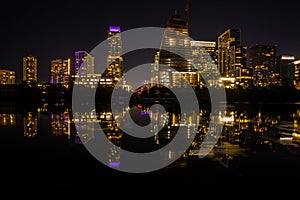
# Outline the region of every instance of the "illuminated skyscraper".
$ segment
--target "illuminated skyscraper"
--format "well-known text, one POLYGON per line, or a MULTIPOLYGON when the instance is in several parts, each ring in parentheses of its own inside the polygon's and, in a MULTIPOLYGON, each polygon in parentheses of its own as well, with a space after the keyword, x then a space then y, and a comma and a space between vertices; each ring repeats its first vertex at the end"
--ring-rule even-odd
POLYGON ((197 74, 196 70, 192 67, 192 55, 190 43, 189 32, 189 25, 188 20, 182 19, 176 12, 167 22, 165 32, 164 32, 160 48, 160 50, 157 54, 157 59, 156 63, 166 66, 170 67, 176 70, 178 72, 171 72, 167 71, 159 70, 158 75, 159 82, 169 87, 185 87, 185 82, 180 81, 182 76, 191 86, 197 86, 197 74), (175 52, 180 52, 181 56, 174 53, 175 52))
POLYGON ((70 59, 56 59, 51 61, 50 81, 50 84, 68 84, 70 80, 70 59))
POLYGON ((197 79, 198 85, 202 86, 206 85, 205 81, 202 79, 201 75, 203 75, 206 77, 210 77, 211 79, 206 81, 211 85, 219 85, 220 83, 218 80, 218 72, 215 67, 217 63, 216 42, 208 41, 191 41, 192 56, 193 64, 199 71, 197 72, 198 74, 197 79))
POLYGON ((15 84, 15 71, 10 70, 0 69, 0 85, 13 84, 15 84))
POLYGON ((275 69, 276 65, 276 46, 274 45, 256 45, 248 48, 248 55, 249 67, 252 68, 253 72, 254 80, 254 84, 264 86, 268 85, 270 83, 275 82, 273 81, 276 71, 275 69))
POLYGON ((94 74, 94 57, 89 54, 88 52, 84 51, 79 51, 75 52, 75 74, 77 75, 81 75, 94 74))
POLYGON ((293 64, 294 64, 294 84, 298 90, 299 88, 300 90, 300 60, 295 60, 293 64))
POLYGON ((109 27, 108 36, 108 50, 107 63, 107 67, 105 73, 101 76, 105 79, 102 80, 111 80, 113 84, 113 85, 117 83, 119 81, 123 74, 122 64, 123 60, 122 55, 122 47, 121 32, 121 28, 118 26, 111 26, 109 27))
POLYGON ((25 56, 27 57, 23 57, 23 81, 27 82, 29 84, 33 82, 37 82, 37 59, 33 56, 25 56))
POLYGON ((193 51, 197 49, 199 50, 200 48, 205 50, 205 52, 207 52, 210 56, 212 60, 216 65, 217 63, 217 46, 215 41, 191 41, 191 46, 193 51))
POLYGON ((98 86, 99 80, 101 77, 101 75, 99 74, 95 74, 94 71, 94 57, 85 51, 79 51, 75 52, 75 80, 74 84, 83 86, 89 88, 95 88, 98 86))
POLYGON ((0 113, 0 125, 16 125, 16 114, 6 113, 0 113))
POLYGON ((241 45, 241 34, 239 29, 228 29, 218 37, 218 68, 220 72, 223 77, 236 77, 243 76, 242 74, 243 70, 246 66, 246 55, 247 47, 241 45))
POLYGON ((295 69, 294 66, 295 56, 291 55, 282 55, 277 57, 276 58, 276 70, 279 71, 280 77, 281 80, 288 79, 293 80, 294 78, 295 69))

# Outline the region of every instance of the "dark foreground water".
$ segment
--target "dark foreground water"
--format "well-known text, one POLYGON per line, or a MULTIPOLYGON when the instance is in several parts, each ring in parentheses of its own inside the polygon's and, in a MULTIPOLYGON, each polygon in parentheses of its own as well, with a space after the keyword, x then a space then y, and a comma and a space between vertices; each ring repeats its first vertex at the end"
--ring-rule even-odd
MULTIPOLYGON (((215 177, 258 176, 287 177, 295 178, 300 175, 300 104, 229 104, 224 119, 225 125, 222 134, 214 148, 205 158, 201 159, 197 156, 203 137, 206 133, 209 120, 209 111, 205 109, 200 110, 200 120, 197 128, 198 132, 193 144, 176 162, 158 171, 140 174, 133 174, 117 171, 122 159, 117 153, 109 161, 111 165, 107 167, 94 158, 86 149, 76 130, 73 120, 79 120, 73 117, 69 109, 63 109, 51 110, 43 107, 33 111, 16 111, 13 105, 1 105, 0 122, 0 135, 1 143, 0 147, 1 169, 1 179, 7 188, 24 188, 31 189, 39 187, 68 188, 74 186, 88 187, 91 181, 100 181, 111 177, 116 178, 170 176, 189 177, 204 180, 214 180, 215 177)), ((146 145, 135 142, 134 148, 127 144, 126 139, 112 119, 111 113, 105 110, 100 112, 98 118, 101 122, 101 126, 108 137, 118 145, 136 151, 147 151, 146 145)), ((153 150, 171 141, 176 132, 176 126, 180 126, 177 113, 169 113, 169 125, 153 142, 153 150)), ((87 115, 83 119, 95 120, 95 118, 87 115)), ((170 152, 170 157, 175 152, 170 152)))

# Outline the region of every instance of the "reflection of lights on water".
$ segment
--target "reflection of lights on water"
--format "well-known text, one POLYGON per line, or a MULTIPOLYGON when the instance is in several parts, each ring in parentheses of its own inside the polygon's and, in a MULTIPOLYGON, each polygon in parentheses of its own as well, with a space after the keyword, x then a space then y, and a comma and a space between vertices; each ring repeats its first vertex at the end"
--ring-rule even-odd
POLYGON ((150 112, 148 111, 141 111, 141 115, 143 116, 146 115, 150 115, 150 112))
POLYGON ((113 168, 117 168, 120 167, 120 161, 116 161, 118 162, 111 162, 109 163, 109 167, 113 168))
POLYGON ((24 137, 32 138, 36 136, 37 136, 37 115, 35 115, 31 112, 28 112, 27 115, 24 115, 24 121, 23 119, 24 127, 23 125, 24 131, 24 137))
POLYGON ((51 130, 52 134, 53 134, 57 136, 67 135, 68 139, 70 139, 71 135, 71 130, 70 126, 71 122, 70 117, 70 113, 69 111, 65 111, 62 113, 57 114, 51 113, 50 118, 51 130))
POLYGON ((294 138, 290 137, 280 137, 280 140, 283 141, 290 141, 294 138))
POLYGON ((0 125, 16 125, 16 115, 14 114, 8 114, 2 113, 4 114, 0 114, 0 125))
POLYGON ((173 152, 169 151, 168 156, 169 159, 172 159, 172 153, 173 152))
POLYGON ((234 122, 234 116, 229 116, 231 117, 221 117, 220 120, 222 122, 228 123, 229 122, 234 122))

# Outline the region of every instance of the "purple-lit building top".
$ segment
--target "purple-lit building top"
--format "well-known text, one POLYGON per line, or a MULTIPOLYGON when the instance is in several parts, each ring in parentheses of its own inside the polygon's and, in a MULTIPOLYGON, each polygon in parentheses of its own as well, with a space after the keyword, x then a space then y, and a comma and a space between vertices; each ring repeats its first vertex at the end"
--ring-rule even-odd
POLYGON ((119 32, 120 34, 121 31, 120 26, 109 26, 109 31, 112 32, 119 32))
POLYGON ((75 75, 83 75, 94 74, 94 57, 89 54, 88 52, 82 50, 80 51, 76 51, 75 54, 75 75))
POLYGON ((78 51, 76 52, 75 53, 75 74, 77 75, 79 72, 81 66, 83 62, 83 58, 85 57, 86 52, 84 51, 78 51))

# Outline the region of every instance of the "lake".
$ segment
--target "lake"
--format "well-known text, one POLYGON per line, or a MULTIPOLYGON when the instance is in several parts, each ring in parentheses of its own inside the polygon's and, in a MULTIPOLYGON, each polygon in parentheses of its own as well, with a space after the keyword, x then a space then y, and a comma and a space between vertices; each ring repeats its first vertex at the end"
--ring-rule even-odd
MULTIPOLYGON (((85 179, 115 176, 125 177, 130 176, 191 176, 200 176, 208 178, 219 176, 297 176, 300 168, 300 105, 296 103, 278 104, 263 104, 229 103, 227 107, 223 130, 217 142, 208 155, 201 159, 197 156, 208 127, 210 114, 209 109, 200 108, 198 125, 194 127, 196 131, 196 136, 187 151, 174 162, 163 168, 155 171, 142 174, 134 174, 118 171, 118 167, 122 164, 122 156, 117 148, 121 148, 138 153, 154 151, 170 143, 176 134, 179 126, 185 126, 179 123, 179 114, 175 112, 169 112, 165 127, 156 136, 143 140, 132 139, 120 130, 108 108, 97 110, 97 116, 87 114, 79 119, 73 116, 71 109, 58 108, 50 110, 47 106, 29 111, 18 111, 14 105, 7 105, 1 104, 0 123, 1 151, 1 169, 3 180, 12 185, 18 184, 22 187, 34 187, 46 180, 51 180, 60 186, 85 179), (107 138, 115 144, 116 148, 112 149, 107 161, 108 166, 101 163, 86 149, 84 144, 93 138, 89 135, 78 136, 78 131, 81 127, 75 125, 76 121, 90 121, 94 128, 93 124, 100 124, 107 138)), ((148 120, 146 111, 142 111, 138 124, 148 120)), ((176 156, 176 152, 169 151, 169 158, 176 156)), ((188 134, 189 127, 183 127, 188 134)))

